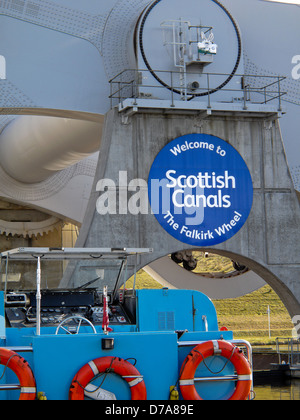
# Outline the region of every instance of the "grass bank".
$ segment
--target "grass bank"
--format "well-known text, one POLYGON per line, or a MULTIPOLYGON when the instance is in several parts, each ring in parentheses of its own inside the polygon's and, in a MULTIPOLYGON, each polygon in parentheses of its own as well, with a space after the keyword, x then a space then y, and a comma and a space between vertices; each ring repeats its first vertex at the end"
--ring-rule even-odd
POLYGON ((259 290, 252 293, 236 299, 216 300, 214 302, 218 315, 219 325, 224 326, 233 331, 235 338, 239 338, 247 340, 254 344, 271 344, 275 342, 276 337, 292 337, 292 331, 294 327, 289 314, 276 293, 269 286, 265 286, 259 290), (268 308, 270 306, 270 315, 271 337, 269 337, 268 308))

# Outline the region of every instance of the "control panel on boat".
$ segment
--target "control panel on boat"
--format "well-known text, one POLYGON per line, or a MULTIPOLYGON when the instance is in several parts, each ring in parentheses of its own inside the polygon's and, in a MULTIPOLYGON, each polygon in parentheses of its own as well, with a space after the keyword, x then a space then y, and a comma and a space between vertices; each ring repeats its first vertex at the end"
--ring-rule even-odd
MULTIPOLYGON (((53 291, 42 291, 41 304, 41 327, 52 326, 57 326, 65 319, 71 316, 78 316, 86 318, 96 326, 102 325, 103 317, 103 295, 94 289, 76 291, 65 290, 53 291)), ((24 327, 34 327, 36 324, 36 292, 29 291, 24 293, 11 292, 6 294, 5 310, 8 326, 21 328, 24 327)), ((108 305, 109 321, 112 326, 118 324, 127 324, 131 323, 130 318, 120 302, 112 302, 112 295, 108 293, 108 305)))

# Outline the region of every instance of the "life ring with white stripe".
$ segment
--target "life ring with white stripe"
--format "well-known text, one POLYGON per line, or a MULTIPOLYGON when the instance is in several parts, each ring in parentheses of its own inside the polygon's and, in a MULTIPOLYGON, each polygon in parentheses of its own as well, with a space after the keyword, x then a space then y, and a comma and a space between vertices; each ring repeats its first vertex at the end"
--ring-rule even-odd
POLYGON ((0 364, 12 370, 16 375, 20 383, 21 391, 20 395, 19 400, 36 400, 36 384, 34 376, 32 371, 27 361, 18 354, 12 351, 5 348, 0 348, 0 364))
POLYGON ((221 356, 225 358, 233 364, 237 373, 238 378, 235 390, 229 400, 246 400, 249 396, 251 390, 252 380, 252 371, 249 363, 239 348, 228 342, 220 340, 221 341, 210 341, 200 344, 192 350, 183 363, 181 370, 179 382, 181 393, 185 401, 186 400, 202 400, 197 391, 196 390, 194 380, 196 371, 200 363, 209 357, 216 356, 221 356))
POLYGON ((101 373, 107 373, 112 372, 122 377, 129 385, 131 392, 131 400, 147 400, 147 393, 145 383, 143 377, 133 365, 127 361, 120 358, 112 357, 103 357, 91 361, 80 369, 73 379, 69 393, 69 400, 84 400, 84 391, 87 386, 95 377, 101 373))

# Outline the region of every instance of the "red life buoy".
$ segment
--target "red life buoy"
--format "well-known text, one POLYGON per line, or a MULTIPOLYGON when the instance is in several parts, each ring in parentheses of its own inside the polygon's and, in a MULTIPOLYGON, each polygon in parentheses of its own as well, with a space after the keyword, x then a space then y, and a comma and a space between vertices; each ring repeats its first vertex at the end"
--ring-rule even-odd
POLYGON ((12 351, 5 348, 0 348, 0 364, 6 366, 14 372, 18 378, 20 383, 21 389, 19 400, 36 400, 36 385, 33 373, 27 361, 18 354, 12 351))
POLYGON ((71 385, 69 393, 69 400, 84 400, 84 388, 92 381, 94 377, 100 373, 110 372, 110 371, 121 376, 129 385, 131 392, 131 400, 146 400, 147 396, 146 387, 143 378, 137 369, 129 362, 120 358, 112 357, 103 357, 91 361, 81 368, 74 378, 71 385))
POLYGON ((200 363, 207 358, 216 355, 224 357, 232 363, 236 370, 238 377, 236 388, 229 400, 246 400, 250 394, 252 382, 252 371, 249 363, 241 352, 239 348, 234 346, 228 342, 220 340, 221 341, 209 341, 201 344, 194 348, 185 360, 182 366, 179 383, 181 392, 184 400, 202 400, 196 390, 194 382, 195 373, 200 363))

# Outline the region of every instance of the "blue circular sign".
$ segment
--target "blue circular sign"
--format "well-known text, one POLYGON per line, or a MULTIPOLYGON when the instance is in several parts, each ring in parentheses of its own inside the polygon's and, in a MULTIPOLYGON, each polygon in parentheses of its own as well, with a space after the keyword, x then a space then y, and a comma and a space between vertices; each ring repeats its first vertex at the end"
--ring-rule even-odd
POLYGON ((253 200, 253 186, 250 172, 242 157, 230 144, 215 136, 203 134, 192 134, 177 138, 164 147, 154 161, 150 171, 148 183, 148 193, 152 211, 159 223, 168 233, 181 242, 198 247, 205 247, 222 243, 232 237, 243 227, 251 211, 253 200))

